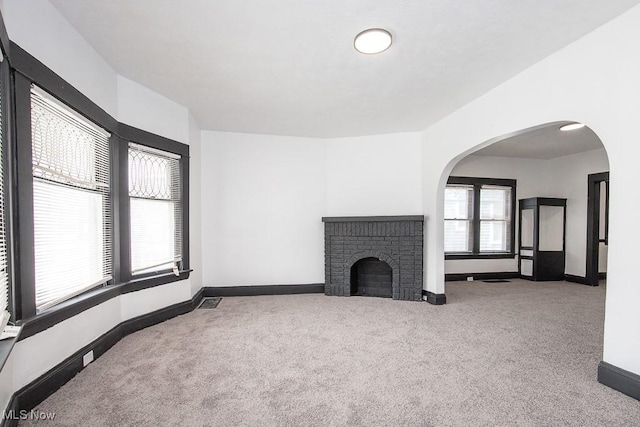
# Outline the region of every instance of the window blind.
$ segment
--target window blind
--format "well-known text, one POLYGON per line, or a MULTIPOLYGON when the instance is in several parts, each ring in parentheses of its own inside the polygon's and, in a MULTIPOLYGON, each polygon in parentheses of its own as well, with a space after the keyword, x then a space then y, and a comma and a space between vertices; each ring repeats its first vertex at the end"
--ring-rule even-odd
POLYGON ((502 186, 483 185, 480 190, 480 252, 505 252, 511 250, 510 246, 511 236, 510 230, 511 214, 511 188, 502 186))
POLYGON ((172 269, 182 260, 182 210, 181 201, 180 156, 130 142, 128 155, 131 234, 131 261, 132 275, 172 269))
POLYGON ((112 261, 109 156, 109 133, 83 118, 37 87, 32 85, 31 98, 34 227, 34 241, 36 308, 42 310, 110 280, 112 272, 112 261))
POLYGON ((445 252, 471 252, 473 244, 473 186, 469 185, 448 185, 445 190, 444 218, 445 216, 444 239, 445 252))
MULTIPOLYGON (((4 122, 4 112, 2 108, 2 102, 5 96, 4 79, 0 79, 0 170, 0 320, 3 314, 8 308, 9 303, 8 298, 9 292, 7 242, 7 238, 6 234, 7 230, 5 208, 5 178, 4 161, 5 157, 4 142, 5 123, 4 122)), ((0 63, 4 58, 0 52, 0 63)))

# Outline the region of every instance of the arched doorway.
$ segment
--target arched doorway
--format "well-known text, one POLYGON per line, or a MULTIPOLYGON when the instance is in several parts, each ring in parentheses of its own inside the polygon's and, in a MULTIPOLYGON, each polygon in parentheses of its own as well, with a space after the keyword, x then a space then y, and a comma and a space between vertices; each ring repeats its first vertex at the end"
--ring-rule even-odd
MULTIPOLYGON (((442 179, 444 212, 443 245, 445 262, 444 281, 463 280, 503 280, 522 276, 520 259, 532 255, 522 252, 518 239, 520 228, 518 207, 523 199, 540 197, 566 199, 565 264, 560 279, 585 284, 595 284, 589 277, 598 258, 591 241, 595 240, 597 252, 599 239, 586 238, 594 233, 590 213, 594 203, 590 181, 593 174, 608 173, 609 163, 606 151, 598 136, 588 127, 566 132, 560 129, 571 121, 558 121, 530 128, 486 142, 456 158, 451 162, 442 179), (513 183, 510 189, 506 184, 507 180, 513 183), (500 201, 494 196, 501 193, 500 201), (455 194, 459 200, 450 199, 455 194)), ((550 233, 543 227, 539 233, 550 233)), ((595 269, 596 283, 599 270, 595 269)))

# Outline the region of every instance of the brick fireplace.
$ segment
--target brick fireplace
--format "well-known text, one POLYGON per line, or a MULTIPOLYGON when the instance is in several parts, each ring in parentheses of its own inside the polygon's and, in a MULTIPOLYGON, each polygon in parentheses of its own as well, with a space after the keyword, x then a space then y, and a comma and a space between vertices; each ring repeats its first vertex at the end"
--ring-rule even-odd
POLYGON ((423 269, 423 232, 424 216, 373 216, 369 217, 322 217, 325 227, 325 295, 348 296, 355 295, 391 297, 398 300, 422 301, 423 269))

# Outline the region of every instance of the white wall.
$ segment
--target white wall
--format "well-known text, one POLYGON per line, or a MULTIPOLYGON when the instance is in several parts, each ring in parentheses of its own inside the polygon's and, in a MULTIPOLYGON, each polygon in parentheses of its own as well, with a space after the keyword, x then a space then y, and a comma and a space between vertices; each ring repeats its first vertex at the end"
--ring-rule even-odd
POLYGON ((629 54, 640 49, 640 7, 636 7, 540 62, 430 127, 423 134, 423 198, 425 213, 430 219, 427 223, 427 241, 425 255, 427 289, 438 294, 444 292, 443 215, 442 198, 446 181, 454 164, 465 155, 491 143, 492 139, 538 125, 563 120, 573 120, 585 123, 599 136, 607 150, 610 166, 610 214, 608 274, 603 361, 640 375, 640 311, 636 308, 640 297, 640 289, 632 279, 637 271, 636 243, 640 237, 640 230, 624 225, 634 223, 636 214, 640 209, 640 198, 615 197, 615 194, 625 194, 625 188, 640 179, 634 142, 640 140, 640 130, 637 126, 637 113, 640 109, 640 56, 629 54))
POLYGON ((121 322, 120 307, 120 296, 81 313, 35 335, 18 342, 15 346, 10 356, 13 362, 13 391, 18 390, 43 374, 66 358, 108 331, 121 322))
POLYGON ((326 143, 322 140, 316 139, 218 132, 202 132, 202 213, 203 281, 205 286, 218 286, 272 284, 303 284, 324 282, 323 225, 320 218, 326 214, 326 143))
POLYGON ((409 215, 422 214, 421 194, 422 186, 421 155, 421 133, 399 133, 355 138, 336 138, 327 140, 327 216, 342 216, 409 215))
MULTIPOLYGON (((584 277, 586 273, 586 249, 587 175, 610 170, 605 149, 598 149, 548 160, 512 158, 470 155, 462 159, 452 170, 451 176, 462 176, 517 179, 517 200, 532 197, 550 197, 567 198, 566 255, 565 273, 584 277)), ((517 258, 508 260, 445 260, 445 273, 518 272, 517 258)), ((518 246, 517 237, 518 226, 516 212, 516 251, 518 246)))
POLYGON ((567 198, 567 211, 565 273, 584 277, 586 273, 586 247, 587 225, 587 203, 588 197, 587 178, 589 174, 609 171, 609 163, 605 149, 600 149, 549 160, 549 174, 552 179, 548 189, 548 196, 567 198))
POLYGON ((48 0, 4 0, 0 5, 10 39, 39 60, 64 79, 71 83, 81 92, 115 118, 117 114, 117 75, 109 65, 66 20, 48 0))
POLYGON ((421 214, 421 136, 417 132, 353 138, 327 139, 300 138, 218 132, 203 132, 202 150, 203 212, 202 240, 205 286, 324 283, 324 228, 321 217, 328 216, 421 214))
POLYGON ((121 122, 189 145, 190 135, 189 109, 153 91, 140 84, 122 76, 117 76, 118 113, 117 118, 121 122))
POLYGON ((201 131, 196 121, 190 113, 189 115, 189 134, 190 156, 190 260, 190 265, 193 270, 190 276, 191 284, 191 294, 193 295, 198 292, 203 285, 203 275, 201 227, 202 208, 201 199, 202 192, 201 179, 201 172, 202 168, 201 157, 201 131))

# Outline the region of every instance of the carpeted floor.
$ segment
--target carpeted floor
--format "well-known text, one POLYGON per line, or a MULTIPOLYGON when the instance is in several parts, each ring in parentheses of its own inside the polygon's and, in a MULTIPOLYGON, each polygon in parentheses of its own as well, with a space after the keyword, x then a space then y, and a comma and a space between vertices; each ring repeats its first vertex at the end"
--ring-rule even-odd
POLYGON ((447 306, 364 297, 326 297, 321 294, 224 298, 216 309, 197 310, 126 337, 38 407, 41 411, 56 411, 56 422, 40 422, 47 425, 224 426, 240 425, 279 426, 425 426, 562 425, 589 426, 640 426, 640 403, 596 382, 596 370, 602 354, 604 289, 561 282, 535 283, 517 280, 508 283, 456 282, 447 284, 447 306))

